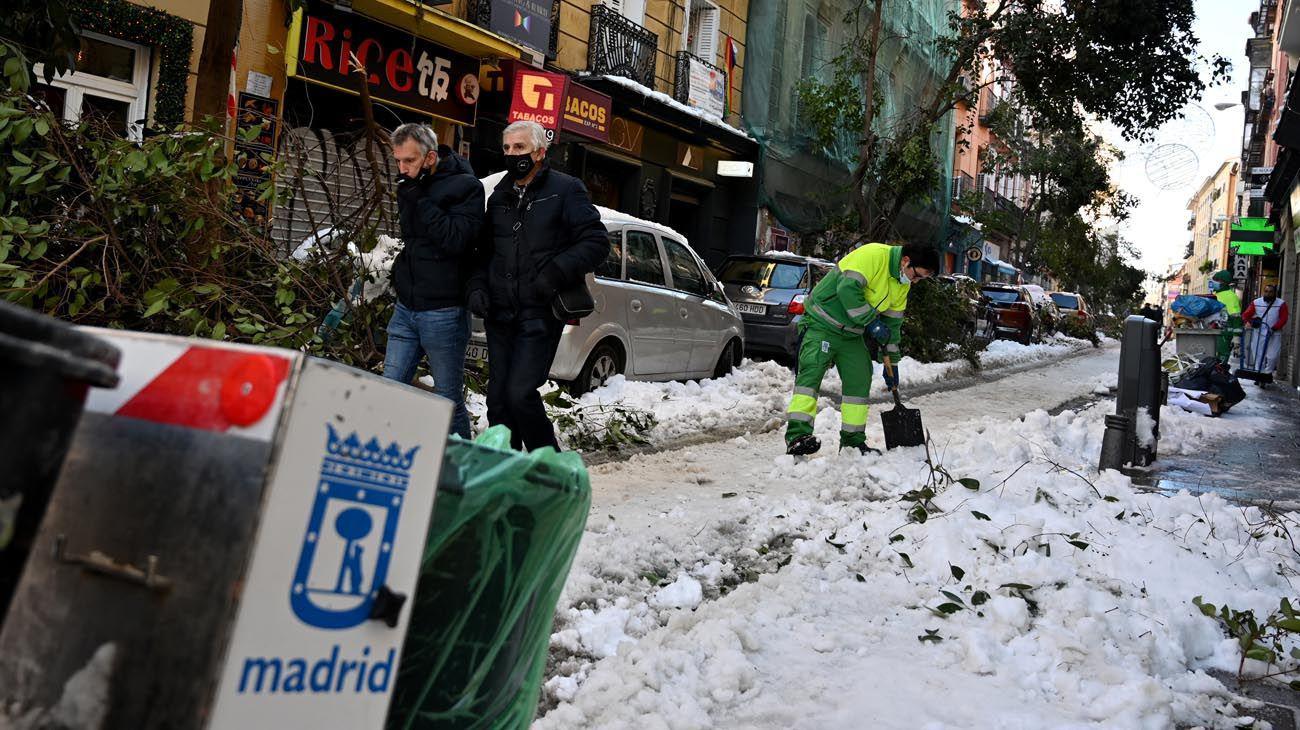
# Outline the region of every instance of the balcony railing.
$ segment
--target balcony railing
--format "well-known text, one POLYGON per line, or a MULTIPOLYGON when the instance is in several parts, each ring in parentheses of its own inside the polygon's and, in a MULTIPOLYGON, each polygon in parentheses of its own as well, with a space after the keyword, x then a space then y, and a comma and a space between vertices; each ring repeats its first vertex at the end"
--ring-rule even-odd
POLYGON ((681 103, 689 104, 690 94, 690 75, 692 62, 697 63, 711 70, 722 74, 724 79, 724 89, 726 88, 725 71, 719 67, 704 60, 686 51, 677 52, 676 58, 674 88, 674 98, 681 103))
POLYGON ((624 17, 616 11, 604 5, 592 5, 588 61, 588 69, 595 74, 624 76, 649 88, 654 89, 655 60, 658 38, 656 34, 624 17))
POLYGON ((975 190, 975 178, 965 172, 959 172, 954 176, 953 183, 953 196, 954 200, 958 200, 963 196, 975 190))
MULTIPOLYGON (((492 17, 492 0, 470 0, 467 11, 469 20, 482 28, 490 30, 492 17)), ((545 51, 546 58, 554 60, 557 54, 561 4, 560 0, 554 0, 551 7, 550 16, 550 33, 548 47, 545 51)))
POLYGON ((984 89, 981 94, 981 101, 979 117, 980 122, 986 124, 990 121, 993 115, 1003 102, 1003 98, 995 93, 990 89, 984 89))

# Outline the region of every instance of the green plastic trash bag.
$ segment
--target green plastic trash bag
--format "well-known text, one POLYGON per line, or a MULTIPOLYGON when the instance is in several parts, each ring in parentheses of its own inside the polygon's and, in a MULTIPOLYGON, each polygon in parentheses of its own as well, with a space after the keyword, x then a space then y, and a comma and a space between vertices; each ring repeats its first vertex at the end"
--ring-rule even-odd
POLYGON ((387 723, 388 730, 436 728, 526 728, 534 718, 547 657, 555 608, 585 526, 591 498, 587 472, 577 453, 540 449, 530 454, 509 450, 510 433, 503 427, 493 427, 473 442, 449 439, 419 579, 411 608, 411 619, 387 723))

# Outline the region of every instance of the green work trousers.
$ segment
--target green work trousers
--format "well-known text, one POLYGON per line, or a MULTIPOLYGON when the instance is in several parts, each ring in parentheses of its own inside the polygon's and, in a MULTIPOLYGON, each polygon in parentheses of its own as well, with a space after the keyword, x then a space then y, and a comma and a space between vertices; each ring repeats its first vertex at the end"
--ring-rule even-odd
POLYGON ((841 411, 842 421, 840 440, 841 447, 856 447, 865 443, 865 431, 868 413, 868 400, 873 372, 870 356, 861 334, 842 333, 810 322, 805 329, 799 355, 799 367, 794 391, 787 413, 786 443, 801 436, 813 433, 820 385, 826 372, 831 366, 837 367, 842 383, 841 411))
POLYGON ((1216 354, 1219 361, 1230 365, 1232 350, 1233 340, 1243 333, 1243 322, 1240 315, 1229 315, 1227 324, 1220 331, 1216 345, 1216 354))

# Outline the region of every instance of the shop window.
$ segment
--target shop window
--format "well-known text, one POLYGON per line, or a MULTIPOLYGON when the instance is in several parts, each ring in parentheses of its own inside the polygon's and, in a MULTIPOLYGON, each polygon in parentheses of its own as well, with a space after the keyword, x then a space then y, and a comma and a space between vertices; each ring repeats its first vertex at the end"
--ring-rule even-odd
POLYGON ((720 19, 720 12, 717 6, 708 0, 692 0, 688 2, 687 27, 684 36, 684 47, 689 53, 709 63, 715 63, 718 45, 717 41, 720 19))
MULTIPOLYGON (((105 126, 120 135, 135 140, 141 139, 146 115, 150 62, 150 50, 144 46, 92 33, 83 33, 77 57, 75 73, 55 77, 49 85, 37 84, 33 93, 45 102, 56 116, 73 124, 87 117, 97 117, 105 126)), ((35 75, 40 76, 43 67, 37 63, 35 75)))
POLYGON ((626 231, 626 278, 631 281, 659 286, 666 286, 665 274, 657 243, 653 235, 642 231, 626 231))
POLYGON ((705 297, 709 296, 709 286, 694 257, 688 249, 683 244, 665 237, 663 241, 673 274, 673 286, 676 290, 699 296, 705 297))

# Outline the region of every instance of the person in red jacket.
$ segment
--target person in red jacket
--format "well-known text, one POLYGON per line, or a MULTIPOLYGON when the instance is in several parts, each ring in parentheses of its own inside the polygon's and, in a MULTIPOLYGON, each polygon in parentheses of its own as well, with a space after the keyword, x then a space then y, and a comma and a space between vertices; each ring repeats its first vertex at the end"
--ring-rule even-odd
POLYGON ((1244 311, 1242 317, 1246 328, 1251 331, 1251 345, 1247 353, 1245 367, 1256 372, 1272 374, 1276 368, 1281 347, 1282 331, 1289 317, 1288 303, 1276 296, 1276 287, 1270 284, 1264 287, 1262 296, 1254 300, 1244 311))

